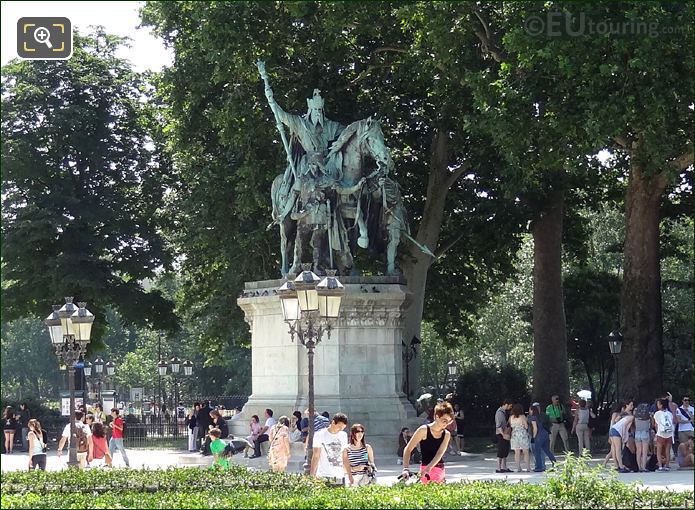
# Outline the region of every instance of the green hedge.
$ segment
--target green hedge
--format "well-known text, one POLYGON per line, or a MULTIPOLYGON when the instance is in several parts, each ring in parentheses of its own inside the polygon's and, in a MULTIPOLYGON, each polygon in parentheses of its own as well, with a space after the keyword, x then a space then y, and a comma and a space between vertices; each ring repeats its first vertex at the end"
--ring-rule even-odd
POLYGON ((375 486, 356 489, 328 488, 320 482, 300 476, 251 471, 237 466, 226 472, 208 469, 182 468, 163 470, 102 470, 47 472, 13 472, 1 474, 1 508, 285 508, 290 509, 313 508, 624 508, 693 508, 693 492, 675 493, 641 490, 633 485, 623 484, 601 470, 587 468, 584 460, 570 458, 559 471, 551 475, 544 485, 510 484, 503 482, 469 482, 432 486, 418 485, 385 487, 375 486))

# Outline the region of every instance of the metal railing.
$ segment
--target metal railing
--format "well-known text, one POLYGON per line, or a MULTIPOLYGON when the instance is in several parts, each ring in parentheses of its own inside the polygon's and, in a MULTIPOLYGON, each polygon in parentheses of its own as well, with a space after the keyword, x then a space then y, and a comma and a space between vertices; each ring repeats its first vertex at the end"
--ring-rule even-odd
POLYGON ((124 445, 129 448, 153 448, 176 449, 186 450, 189 430, 182 420, 159 421, 155 420, 154 422, 140 423, 126 423, 124 445))

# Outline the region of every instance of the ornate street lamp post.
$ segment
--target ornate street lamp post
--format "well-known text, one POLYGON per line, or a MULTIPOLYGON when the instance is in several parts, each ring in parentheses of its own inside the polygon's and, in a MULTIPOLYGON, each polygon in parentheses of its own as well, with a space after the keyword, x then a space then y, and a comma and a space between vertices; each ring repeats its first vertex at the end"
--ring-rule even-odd
MULTIPOLYGON (((159 407, 157 411, 157 415, 160 422, 161 422, 163 401, 162 377, 166 375, 167 371, 168 364, 165 360, 161 359, 161 345, 160 347, 160 360, 157 365, 158 369, 159 391, 159 407)), ((161 334, 160 337, 161 340, 161 334)))
POLYGON ((179 388, 179 379, 182 375, 185 377, 191 376, 193 371, 193 363, 189 360, 182 362, 175 356, 169 361, 169 365, 174 381, 174 408, 180 403, 179 388), (183 367, 183 374, 181 374, 181 367, 183 367))
POLYGON ((314 422, 314 349, 321 340, 325 331, 329 339, 334 322, 339 318, 340 308, 345 291, 343 286, 339 281, 334 270, 326 270, 327 276, 321 281, 317 275, 311 271, 311 264, 302 264, 302 273, 292 281, 290 274, 288 280, 277 290, 281 301, 284 321, 288 324, 292 341, 297 337, 301 344, 307 348, 308 358, 308 389, 309 411, 309 429, 307 441, 307 456, 304 468, 306 474, 311 473, 311 465, 313 448, 314 422))
POLYGON ((609 334, 608 338, 609 348, 614 360, 615 369, 616 377, 616 400, 620 402, 619 391, 619 375, 618 356, 621 352, 623 337, 619 330, 615 329, 609 334))
POLYGON ((48 329, 52 344, 59 359, 67 368, 70 399, 69 419, 70 423, 70 439, 68 466, 74 468, 78 466, 77 455, 77 443, 75 419, 75 381, 74 368, 79 359, 86 355, 87 346, 90 340, 92 325, 94 321, 94 315, 86 309, 86 303, 80 301, 77 308, 73 303, 73 297, 65 297, 65 306, 53 305, 53 311, 44 322, 48 329))
MULTIPOLYGON (((161 360, 158 364, 158 373, 160 378, 167 375, 167 370, 169 367, 174 383, 174 392, 173 396, 174 402, 172 406, 173 411, 179 402, 179 379, 181 375, 181 368, 183 368, 183 376, 186 377, 192 375, 193 371, 193 363, 189 360, 182 362, 178 357, 174 356, 168 362, 161 360)), ((161 386, 161 380, 160 382, 160 388, 161 386)))
POLYGON ((402 340, 402 357, 405 363, 405 375, 406 393, 406 397, 410 400, 411 396, 410 393, 409 370, 409 366, 413 359, 415 359, 417 355, 417 351, 416 346, 421 344, 420 340, 417 336, 413 336, 413 337, 408 345, 402 340))
POLYGON ((447 363, 448 375, 448 379, 451 391, 453 392, 455 391, 456 379, 458 367, 455 361, 451 360, 447 363))
POLYGON ((116 366, 116 363, 112 361, 105 363, 101 357, 97 357, 93 363, 86 361, 83 369, 86 377, 94 377, 98 386, 97 398, 98 402, 103 405, 102 400, 102 383, 105 381, 106 377, 110 377, 114 375, 116 366), (104 373, 104 368, 106 368, 106 373, 104 373))

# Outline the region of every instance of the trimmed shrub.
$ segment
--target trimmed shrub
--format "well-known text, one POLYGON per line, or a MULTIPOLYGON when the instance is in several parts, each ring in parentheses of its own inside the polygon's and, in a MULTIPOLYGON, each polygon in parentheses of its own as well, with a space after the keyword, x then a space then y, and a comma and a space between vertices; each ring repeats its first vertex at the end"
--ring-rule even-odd
POLYGON ((544 485, 508 484, 502 481, 453 483, 439 486, 414 484, 409 486, 398 484, 391 487, 376 486, 346 489, 326 487, 322 482, 299 475, 251 471, 235 465, 228 472, 211 469, 181 468, 162 470, 102 470, 47 472, 3 472, 1 480, 1 508, 284 508, 291 509, 314 508, 623 508, 693 508, 693 492, 674 492, 641 490, 633 485, 626 485, 598 470, 588 468, 584 459, 570 458, 544 485))

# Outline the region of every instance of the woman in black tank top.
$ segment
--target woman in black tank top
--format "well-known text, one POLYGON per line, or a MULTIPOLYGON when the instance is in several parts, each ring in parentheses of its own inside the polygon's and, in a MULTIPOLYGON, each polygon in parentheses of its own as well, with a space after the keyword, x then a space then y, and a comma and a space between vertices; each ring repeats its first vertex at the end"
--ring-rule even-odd
POLYGON ((433 422, 418 428, 406 447, 403 456, 403 462, 404 468, 401 477, 406 478, 410 476, 409 465, 411 452, 419 443, 422 456, 422 462, 420 467, 421 481, 424 485, 431 482, 444 483, 445 473, 442 458, 447 449, 451 436, 446 428, 454 419, 454 410, 447 401, 435 407, 435 418, 433 422))
POLYGON ((439 433, 441 434, 437 439, 432 432, 432 426, 435 424, 425 425, 426 429, 426 438, 420 442, 420 448, 422 456, 422 465, 429 465, 435 457, 445 437, 445 433, 439 433))

